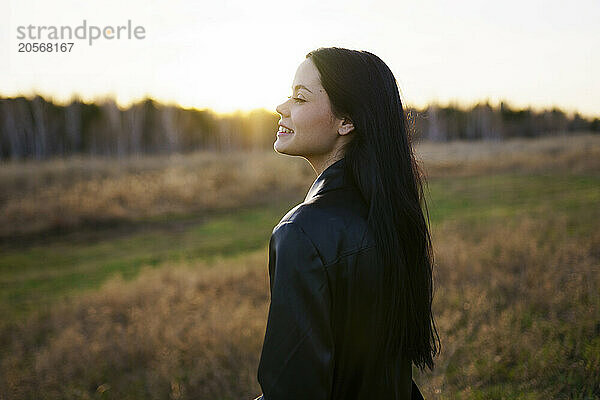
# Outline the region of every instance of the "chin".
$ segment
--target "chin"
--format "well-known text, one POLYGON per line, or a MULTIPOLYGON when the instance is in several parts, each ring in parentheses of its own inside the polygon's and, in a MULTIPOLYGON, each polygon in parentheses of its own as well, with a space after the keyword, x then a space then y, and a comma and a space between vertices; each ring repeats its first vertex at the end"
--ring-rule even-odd
POLYGON ((297 155, 292 144, 293 143, 286 143, 288 142, 287 138, 282 140, 279 137, 274 143, 273 147, 276 152, 281 154, 292 155, 297 155))

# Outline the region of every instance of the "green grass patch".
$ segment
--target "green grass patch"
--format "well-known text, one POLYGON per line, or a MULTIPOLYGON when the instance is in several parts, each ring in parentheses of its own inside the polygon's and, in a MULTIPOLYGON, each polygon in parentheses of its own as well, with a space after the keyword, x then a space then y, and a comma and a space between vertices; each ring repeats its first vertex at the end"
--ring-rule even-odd
POLYGON ((458 221, 476 226, 484 226, 501 220, 506 221, 526 215, 542 219, 548 213, 559 213, 569 217, 569 235, 584 235, 594 228, 600 216, 600 176, 580 176, 568 174, 549 175, 545 174, 529 175, 511 173, 493 175, 444 179, 434 179, 429 182, 429 192, 428 201, 429 213, 433 226, 449 220, 458 221))
POLYGON ((16 248, 5 246, 0 255, 0 311, 6 320, 21 316, 36 308, 40 308, 58 298, 80 291, 98 287, 109 277, 119 273, 126 279, 134 278, 143 266, 158 266, 166 262, 178 262, 200 260, 210 260, 217 256, 232 256, 267 246, 272 229, 293 203, 285 202, 266 207, 259 207, 216 216, 205 221, 179 230, 148 229, 144 231, 113 238, 108 237, 92 242, 68 242, 61 239, 50 240, 46 243, 16 248))

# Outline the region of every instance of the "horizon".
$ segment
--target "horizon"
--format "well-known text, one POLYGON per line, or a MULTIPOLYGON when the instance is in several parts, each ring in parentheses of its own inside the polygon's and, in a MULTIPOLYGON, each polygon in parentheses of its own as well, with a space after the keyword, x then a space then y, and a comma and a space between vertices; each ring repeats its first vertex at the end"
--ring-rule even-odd
MULTIPOLYGON (((102 104, 108 100, 114 102, 121 111, 125 110, 136 104, 149 100, 168 107, 175 107, 186 110, 208 111, 221 116, 228 116, 240 114, 249 114, 256 111, 263 111, 277 114, 277 112, 264 107, 259 107, 251 109, 236 109, 229 111, 219 111, 209 107, 184 106, 176 102, 168 102, 149 96, 137 98, 125 104, 120 104, 114 97, 106 96, 98 97, 90 100, 84 99, 76 94, 66 101, 56 100, 51 96, 47 96, 37 93, 27 95, 23 94, 19 94, 11 96, 6 96, 0 93, 0 99, 7 99, 23 97, 30 101, 37 96, 41 97, 47 102, 61 106, 66 106, 75 101, 79 101, 86 104, 102 104)), ((451 107, 465 111, 468 111, 480 104, 488 104, 494 109, 499 109, 502 101, 512 110, 517 111, 530 110, 535 113, 542 113, 556 109, 564 113, 567 117, 572 118, 576 113, 583 118, 591 120, 600 119, 600 115, 590 115, 582 113, 577 110, 567 110, 558 106, 540 107, 533 107, 530 105, 520 108, 507 99, 502 99, 496 103, 489 102, 489 98, 469 103, 460 102, 451 100, 444 103, 431 102, 419 107, 412 104, 403 104, 405 111, 412 108, 422 112, 429 107, 435 105, 440 108, 449 108, 451 107)))

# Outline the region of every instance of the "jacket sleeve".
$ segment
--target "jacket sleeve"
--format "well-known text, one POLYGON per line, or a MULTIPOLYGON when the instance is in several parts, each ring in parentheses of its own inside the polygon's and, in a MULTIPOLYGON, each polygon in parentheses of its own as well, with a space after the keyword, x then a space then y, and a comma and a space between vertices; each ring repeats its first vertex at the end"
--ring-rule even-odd
POLYGON ((258 380, 263 392, 263 400, 328 399, 331 394, 333 375, 333 337, 330 312, 331 300, 326 273, 318 251, 303 230, 293 222, 287 221, 275 228, 269 244, 269 271, 271 298, 265 336, 258 369, 258 380))

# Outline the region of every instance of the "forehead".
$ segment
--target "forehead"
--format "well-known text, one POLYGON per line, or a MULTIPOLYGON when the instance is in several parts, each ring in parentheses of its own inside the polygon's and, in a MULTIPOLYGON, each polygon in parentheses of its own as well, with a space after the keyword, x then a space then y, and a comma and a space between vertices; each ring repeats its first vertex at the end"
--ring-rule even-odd
POLYGON ((306 59, 298 66, 292 85, 292 90, 298 85, 302 85, 307 87, 312 93, 316 94, 320 92, 323 88, 320 82, 320 77, 317 69, 311 59, 306 59))

